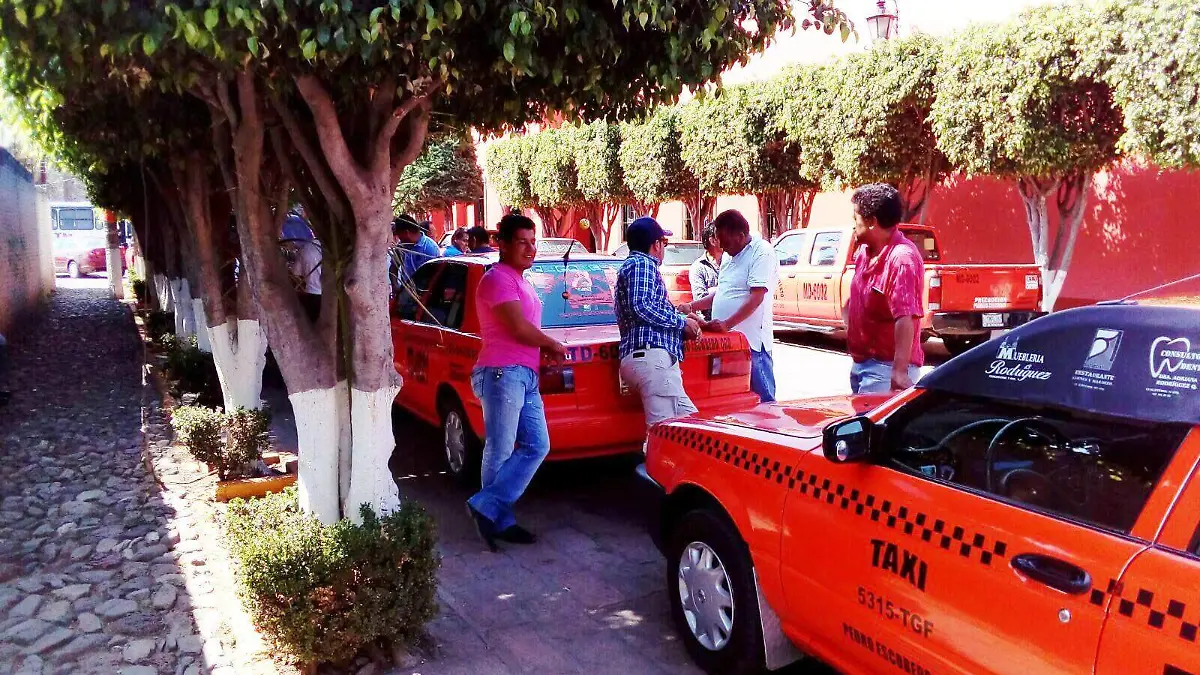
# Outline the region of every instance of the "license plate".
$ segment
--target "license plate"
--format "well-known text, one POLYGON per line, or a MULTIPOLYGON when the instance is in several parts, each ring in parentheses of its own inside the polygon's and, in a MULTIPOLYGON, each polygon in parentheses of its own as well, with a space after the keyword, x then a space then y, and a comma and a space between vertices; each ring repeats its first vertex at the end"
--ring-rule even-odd
POLYGON ((1040 276, 1036 275, 1026 275, 1025 280, 1025 286, 1026 290, 1037 290, 1040 286, 1040 276))
POLYGON ((999 313, 984 313, 982 316, 982 327, 987 328, 1000 328, 1004 327, 1004 315, 999 313))

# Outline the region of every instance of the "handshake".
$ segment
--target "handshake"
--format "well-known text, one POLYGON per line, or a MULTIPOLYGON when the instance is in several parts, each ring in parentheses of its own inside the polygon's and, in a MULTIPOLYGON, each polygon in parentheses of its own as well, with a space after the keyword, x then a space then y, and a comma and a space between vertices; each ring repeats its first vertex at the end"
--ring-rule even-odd
POLYGON ((685 316, 685 322, 684 335, 685 339, 695 339, 700 337, 702 331, 715 332, 728 332, 729 328, 724 321, 718 320, 707 321, 699 312, 694 310, 691 303, 682 303, 675 309, 685 316))

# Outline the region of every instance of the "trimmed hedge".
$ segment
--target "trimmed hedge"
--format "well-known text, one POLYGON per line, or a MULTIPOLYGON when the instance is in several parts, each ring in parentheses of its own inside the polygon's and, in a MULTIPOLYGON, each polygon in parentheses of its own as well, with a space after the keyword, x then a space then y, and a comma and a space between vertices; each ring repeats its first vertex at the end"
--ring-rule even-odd
POLYGON ((422 508, 408 501, 398 511, 380 518, 363 504, 361 526, 344 519, 329 527, 299 509, 295 488, 251 501, 232 500, 224 522, 228 543, 238 564, 236 573, 240 592, 256 626, 285 655, 305 665, 327 662, 344 664, 372 644, 411 645, 436 613, 436 574, 441 561, 436 552, 435 524, 422 508))

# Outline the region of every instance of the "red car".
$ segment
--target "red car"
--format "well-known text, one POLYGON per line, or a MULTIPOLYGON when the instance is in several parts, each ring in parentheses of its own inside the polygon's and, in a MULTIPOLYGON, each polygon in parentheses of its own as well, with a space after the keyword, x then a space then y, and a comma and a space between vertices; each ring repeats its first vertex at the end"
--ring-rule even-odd
MULTIPOLYGON (((74 278, 78 278, 98 272, 103 272, 107 270, 106 247, 96 247, 89 243, 83 243, 66 239, 56 239, 54 247, 55 273, 59 275, 64 274, 74 278)), ((121 246, 122 274, 127 267, 126 247, 121 246)))

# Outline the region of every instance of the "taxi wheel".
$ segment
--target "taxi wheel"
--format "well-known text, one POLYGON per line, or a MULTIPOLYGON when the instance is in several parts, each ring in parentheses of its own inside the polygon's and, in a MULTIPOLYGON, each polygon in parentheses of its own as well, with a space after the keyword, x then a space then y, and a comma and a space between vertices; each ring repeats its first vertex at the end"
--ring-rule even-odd
POLYGON ((465 414, 458 402, 451 402, 444 407, 442 418, 443 450, 448 470, 453 477, 469 486, 473 486, 480 481, 481 450, 479 441, 471 430, 465 414))
POLYGON ((764 666, 763 642, 751 561, 747 547, 727 519, 708 510, 695 510, 682 517, 669 536, 666 576, 673 617, 691 658, 705 671, 712 674, 748 675, 761 672, 764 666))
POLYGON ((67 272, 69 277, 78 279, 83 277, 83 275, 80 271, 79 267, 75 261, 69 261, 67 268, 67 272))

